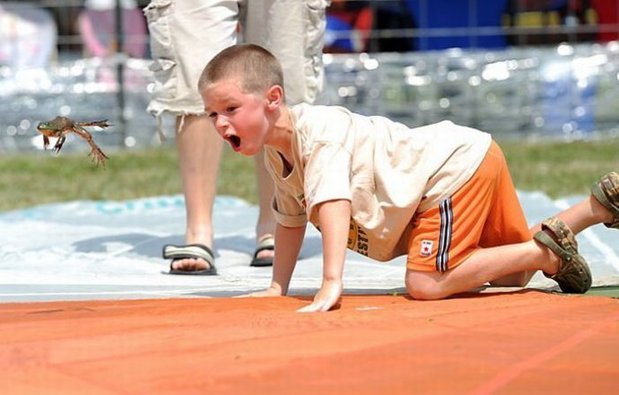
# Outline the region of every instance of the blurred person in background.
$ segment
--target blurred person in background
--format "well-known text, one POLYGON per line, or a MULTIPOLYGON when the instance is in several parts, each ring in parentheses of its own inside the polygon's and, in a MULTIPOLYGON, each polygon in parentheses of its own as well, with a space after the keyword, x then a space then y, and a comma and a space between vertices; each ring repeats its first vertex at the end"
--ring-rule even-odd
MULTIPOLYGON (((80 13, 78 19, 79 31, 84 44, 84 55, 88 57, 104 57, 114 53, 118 50, 116 23, 116 0, 85 0, 84 8, 80 13)), ((135 0, 120 0, 122 12, 123 52, 133 58, 145 58, 147 51, 147 30, 144 16, 135 0)))
POLYGON ((34 4, 23 2, 0 2, 0 64, 14 68, 39 68, 46 67, 57 54, 56 50, 57 36, 57 27, 51 12, 34 4))

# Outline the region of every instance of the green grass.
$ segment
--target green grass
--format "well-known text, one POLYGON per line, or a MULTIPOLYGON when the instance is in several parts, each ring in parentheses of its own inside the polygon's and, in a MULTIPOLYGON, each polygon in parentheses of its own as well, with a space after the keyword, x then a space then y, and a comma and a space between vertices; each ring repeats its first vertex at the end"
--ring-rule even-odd
MULTIPOLYGON (((31 154, 11 155, 0 157, 0 211, 22 208, 40 204, 73 200, 119 200, 181 193, 181 184, 178 172, 176 152, 173 146, 168 145, 155 149, 106 152, 110 158, 105 169, 94 167, 85 153, 68 154, 63 152, 58 155, 50 152, 31 154)), ((619 138, 596 142, 548 143, 533 144, 511 141, 499 142, 504 150, 517 188, 521 190, 541 190, 553 197, 559 197, 587 193, 592 182, 601 175, 610 170, 619 170, 619 138)), ((238 196, 256 204, 256 188, 253 159, 236 154, 226 148, 218 182, 218 194, 238 196)))
MULTIPOLYGON (((40 204, 73 200, 122 200, 142 197, 177 194, 181 193, 181 182, 178 170, 176 151, 173 146, 165 146, 157 149, 116 151, 105 151, 109 158, 105 168, 95 167, 90 161, 86 153, 56 154, 50 153, 12 155, 0 157, 0 211, 16 209, 40 204)), ((253 159, 240 156, 226 149, 225 158, 222 162, 220 171, 221 176, 218 181, 218 193, 238 196, 255 203, 256 190, 253 159)))
POLYGON ((606 296, 614 298, 619 299, 619 286, 601 286, 599 287, 595 287, 587 291, 586 295, 591 296, 606 296))
POLYGON ((619 171, 619 139, 615 138, 600 141, 563 143, 559 142, 532 143, 500 142, 504 150, 515 185, 519 190, 542 190, 550 196, 555 198, 589 193, 592 183, 602 175, 612 170, 619 171))

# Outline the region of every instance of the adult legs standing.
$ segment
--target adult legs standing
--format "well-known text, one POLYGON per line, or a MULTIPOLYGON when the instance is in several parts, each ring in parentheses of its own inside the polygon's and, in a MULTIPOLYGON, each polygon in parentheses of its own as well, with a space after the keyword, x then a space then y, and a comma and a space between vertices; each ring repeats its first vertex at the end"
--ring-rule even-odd
MULTIPOLYGON (((151 48, 155 86, 148 110, 159 118, 166 112, 176 115, 176 141, 187 216, 185 239, 187 244, 199 244, 207 247, 209 256, 214 242, 213 207, 216 191, 216 184, 222 150, 222 141, 214 131, 209 119, 204 115, 202 101, 197 89, 197 82, 202 69, 215 54, 238 41, 239 24, 244 41, 257 43, 273 50, 282 61, 286 80, 287 100, 291 103, 314 100, 321 83, 322 36, 324 32, 326 0, 299 1, 295 0, 267 0, 263 1, 229 0, 152 0, 145 10, 151 35, 151 48)), ((262 155, 257 155, 256 162, 260 210, 256 231, 258 240, 274 233, 275 223, 270 206, 273 189, 272 182, 265 169, 262 155)), ((171 269, 183 272, 202 271, 212 265, 212 259, 183 252, 182 257, 173 259, 171 269)), ((273 252, 267 248, 257 253, 257 258, 272 259, 273 252)))

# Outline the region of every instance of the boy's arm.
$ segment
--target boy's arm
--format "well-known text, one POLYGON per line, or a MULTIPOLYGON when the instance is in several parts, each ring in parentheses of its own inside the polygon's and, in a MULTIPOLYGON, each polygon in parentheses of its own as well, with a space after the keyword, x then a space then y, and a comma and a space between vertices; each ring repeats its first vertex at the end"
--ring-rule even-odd
POLYGON ((322 237, 323 251, 323 281, 319 292, 315 295, 313 303, 298 310, 300 312, 328 311, 338 303, 343 290, 342 276, 346 254, 351 212, 350 200, 335 200, 322 203, 316 207, 322 237))
POLYGON ((273 265, 273 273, 272 282, 269 288, 264 291, 253 293, 249 296, 281 296, 287 294, 289 285, 298 257, 304 238, 306 227, 286 227, 277 223, 275 233, 275 251, 273 265))

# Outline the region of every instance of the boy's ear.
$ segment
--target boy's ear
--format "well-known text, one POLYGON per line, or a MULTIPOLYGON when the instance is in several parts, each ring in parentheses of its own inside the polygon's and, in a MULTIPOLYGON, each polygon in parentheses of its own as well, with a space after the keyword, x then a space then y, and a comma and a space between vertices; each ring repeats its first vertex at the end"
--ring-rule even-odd
POLYGON ((283 88, 279 85, 274 85, 266 92, 267 105, 271 110, 275 109, 280 106, 283 102, 283 88))

